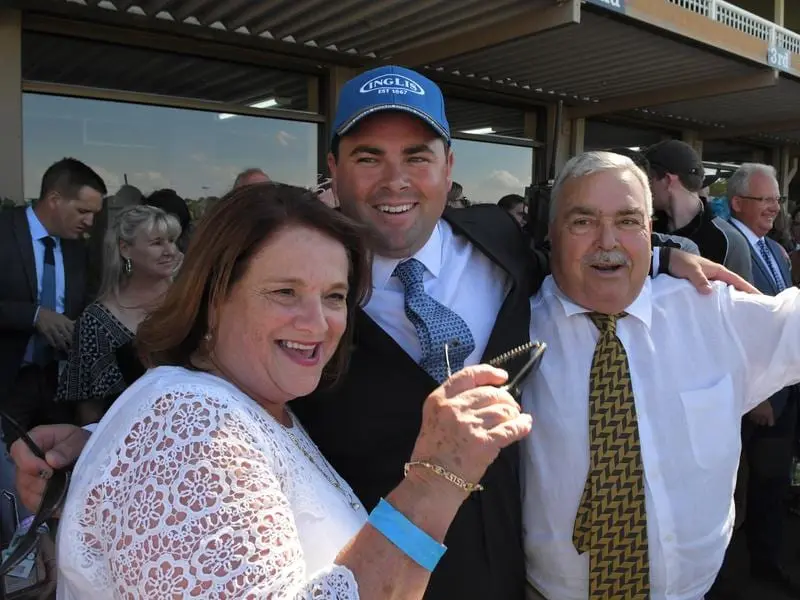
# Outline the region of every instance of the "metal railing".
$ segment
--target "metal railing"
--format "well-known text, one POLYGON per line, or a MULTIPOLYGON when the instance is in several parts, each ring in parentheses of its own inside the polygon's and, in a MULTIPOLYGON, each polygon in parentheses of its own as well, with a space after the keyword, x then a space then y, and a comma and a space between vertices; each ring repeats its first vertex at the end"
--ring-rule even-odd
POLYGON ((723 0, 665 0, 688 10, 703 15, 712 20, 767 42, 770 47, 786 50, 795 54, 800 54, 800 35, 796 33, 723 0))

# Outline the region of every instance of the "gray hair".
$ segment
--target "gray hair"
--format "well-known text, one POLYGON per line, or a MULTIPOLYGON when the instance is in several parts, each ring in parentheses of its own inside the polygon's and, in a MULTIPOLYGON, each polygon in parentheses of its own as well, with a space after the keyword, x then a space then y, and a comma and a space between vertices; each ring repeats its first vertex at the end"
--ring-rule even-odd
POLYGON ((736 196, 744 197, 750 195, 750 182, 754 174, 760 174, 777 179, 777 173, 775 168, 770 165, 759 163, 743 163, 727 181, 726 195, 729 200, 736 196))
POLYGON ((233 189, 240 187, 250 176, 260 174, 269 179, 269 177, 262 169, 258 168, 248 168, 243 171, 236 176, 233 186, 233 189))
POLYGON ((653 200, 648 177, 643 170, 636 165, 631 158, 616 153, 604 151, 592 151, 580 154, 570 159, 559 174, 552 189, 549 211, 549 222, 552 223, 555 219, 559 199, 564 185, 570 180, 601 172, 616 170, 628 171, 633 174, 644 190, 645 209, 648 217, 653 214, 653 200))
POLYGON ((155 231, 173 241, 181 235, 181 227, 177 218, 159 208, 147 205, 135 205, 121 209, 106 231, 104 240, 102 280, 98 297, 104 298, 119 291, 120 284, 124 281, 123 259, 120 252, 120 242, 123 241, 130 245, 134 243, 137 233, 143 229, 150 233, 155 231))

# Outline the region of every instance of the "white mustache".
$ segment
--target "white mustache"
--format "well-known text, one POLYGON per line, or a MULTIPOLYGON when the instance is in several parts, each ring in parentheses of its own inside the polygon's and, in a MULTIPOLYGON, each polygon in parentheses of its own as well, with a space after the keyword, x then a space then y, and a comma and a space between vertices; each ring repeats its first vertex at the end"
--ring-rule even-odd
POLYGON ((584 265, 591 266, 609 267, 620 266, 630 266, 630 259, 625 253, 619 250, 613 250, 611 251, 599 251, 585 257, 582 261, 584 265))

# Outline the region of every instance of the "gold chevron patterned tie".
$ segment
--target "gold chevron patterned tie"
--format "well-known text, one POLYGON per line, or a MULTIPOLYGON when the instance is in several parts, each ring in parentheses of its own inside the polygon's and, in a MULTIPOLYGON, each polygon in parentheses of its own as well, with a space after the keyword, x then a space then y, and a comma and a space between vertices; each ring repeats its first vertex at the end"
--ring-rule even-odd
POLYGON ((589 552, 589 600, 611 599, 644 600, 649 598, 649 567, 643 467, 633 393, 627 356, 623 346, 616 334, 616 322, 626 314, 612 315, 589 313, 590 317, 600 333, 593 357, 590 379, 590 414, 589 423, 590 467, 574 525, 573 542, 579 553, 589 552))

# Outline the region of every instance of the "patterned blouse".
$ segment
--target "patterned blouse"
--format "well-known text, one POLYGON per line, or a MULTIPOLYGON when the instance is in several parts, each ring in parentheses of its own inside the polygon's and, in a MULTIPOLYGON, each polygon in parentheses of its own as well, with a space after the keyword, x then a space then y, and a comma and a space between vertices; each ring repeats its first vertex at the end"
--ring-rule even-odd
POLYGON ((118 355, 131 349, 134 334, 113 315, 109 309, 99 302, 94 302, 87 307, 76 322, 72 343, 68 356, 66 368, 62 371, 56 398, 60 402, 79 402, 104 399, 111 403, 132 383, 120 367, 118 355))

